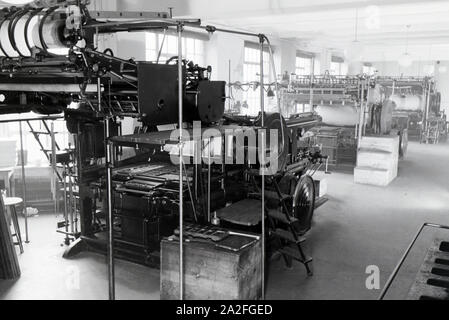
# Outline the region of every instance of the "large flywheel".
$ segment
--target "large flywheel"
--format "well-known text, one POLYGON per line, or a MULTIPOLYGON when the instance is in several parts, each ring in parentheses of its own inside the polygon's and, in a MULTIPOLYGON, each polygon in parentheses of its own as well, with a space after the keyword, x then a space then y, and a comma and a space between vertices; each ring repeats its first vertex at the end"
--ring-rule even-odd
POLYGON ((311 228, 313 215, 314 211, 315 201, 315 187, 313 179, 310 176, 306 175, 300 178, 297 183, 293 194, 292 213, 293 215, 298 221, 295 226, 299 234, 303 234, 307 232, 311 228))

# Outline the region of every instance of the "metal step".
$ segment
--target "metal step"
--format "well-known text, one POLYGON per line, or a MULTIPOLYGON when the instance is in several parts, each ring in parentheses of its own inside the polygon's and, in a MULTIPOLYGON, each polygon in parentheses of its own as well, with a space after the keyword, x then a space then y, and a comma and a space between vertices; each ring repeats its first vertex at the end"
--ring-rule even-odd
MULTIPOLYGON (((51 132, 41 131, 31 131, 31 130, 29 131, 33 134, 42 135, 51 135, 51 132)), ((54 132, 54 134, 58 134, 60 132, 54 132)))
MULTIPOLYGON (((285 201, 293 199, 292 198, 292 196, 287 194, 281 194, 281 199, 279 196, 276 191, 265 190, 265 199, 269 200, 280 201, 278 202, 285 201)), ((259 200, 261 197, 261 193, 251 193, 250 196, 257 197, 259 200)))
POLYGON ((298 235, 297 234, 298 240, 297 239, 296 241, 292 233, 286 230, 277 228, 273 233, 283 239, 293 243, 302 243, 306 241, 306 238, 298 235))
POLYGON ((307 264, 313 261, 313 259, 312 257, 308 257, 306 256, 305 260, 301 258, 300 254, 297 248, 287 247, 283 247, 283 248, 279 250, 279 252, 288 256, 304 264, 307 264))
POLYGON ((288 221, 284 213, 283 213, 278 210, 268 210, 268 215, 274 219, 287 224, 293 223, 298 221, 296 218, 292 217, 290 217, 290 221, 288 221))

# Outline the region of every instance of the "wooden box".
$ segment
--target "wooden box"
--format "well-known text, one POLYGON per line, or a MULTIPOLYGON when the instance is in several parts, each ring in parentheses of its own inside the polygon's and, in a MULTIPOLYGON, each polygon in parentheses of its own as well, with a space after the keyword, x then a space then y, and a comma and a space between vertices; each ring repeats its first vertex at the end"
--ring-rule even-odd
MULTIPOLYGON (((192 242, 185 242, 184 247, 184 300, 255 300, 261 298, 261 243, 258 241, 253 244, 237 252, 216 247, 214 243, 192 242)), ((179 299, 179 242, 164 239, 161 243, 160 294, 162 300, 174 300, 179 299)))

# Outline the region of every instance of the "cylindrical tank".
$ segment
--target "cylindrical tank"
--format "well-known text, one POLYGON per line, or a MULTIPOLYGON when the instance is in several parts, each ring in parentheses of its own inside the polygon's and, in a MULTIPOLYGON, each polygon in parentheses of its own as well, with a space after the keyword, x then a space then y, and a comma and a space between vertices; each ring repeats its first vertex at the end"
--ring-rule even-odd
POLYGON ((422 96, 420 95, 404 94, 406 95, 398 94, 393 94, 395 95, 390 96, 389 100, 393 101, 396 105, 395 110, 405 110, 422 111, 424 108, 424 104, 425 102, 422 96))
POLYGON ((336 105, 326 106, 318 105, 315 110, 322 118, 322 122, 328 125, 337 126, 356 126, 359 122, 359 110, 354 106, 340 105, 336 105))

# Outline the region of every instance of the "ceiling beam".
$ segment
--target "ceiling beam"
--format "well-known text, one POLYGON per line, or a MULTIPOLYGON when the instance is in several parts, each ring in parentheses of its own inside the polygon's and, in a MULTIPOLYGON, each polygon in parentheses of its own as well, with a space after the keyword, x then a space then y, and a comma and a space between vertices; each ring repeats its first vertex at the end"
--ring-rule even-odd
POLYGON ((347 10, 363 9, 369 6, 377 6, 381 8, 385 7, 408 6, 415 4, 420 4, 427 5, 431 3, 443 3, 447 4, 447 0, 373 0, 367 1, 363 0, 343 1, 336 1, 332 3, 327 2, 322 4, 312 4, 308 1, 296 1, 297 5, 284 6, 280 0, 278 7, 270 6, 271 2, 265 1, 255 1, 253 7, 242 9, 242 4, 241 0, 226 0, 226 6, 214 7, 208 6, 205 0, 193 0, 189 11, 192 16, 199 16, 204 20, 211 20, 215 19, 222 20, 237 20, 243 18, 247 19, 261 17, 259 18, 282 16, 288 16, 301 14, 322 13, 347 10))

